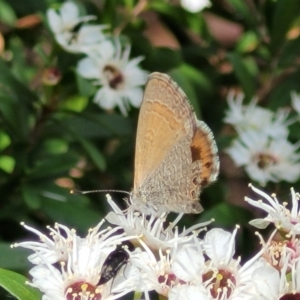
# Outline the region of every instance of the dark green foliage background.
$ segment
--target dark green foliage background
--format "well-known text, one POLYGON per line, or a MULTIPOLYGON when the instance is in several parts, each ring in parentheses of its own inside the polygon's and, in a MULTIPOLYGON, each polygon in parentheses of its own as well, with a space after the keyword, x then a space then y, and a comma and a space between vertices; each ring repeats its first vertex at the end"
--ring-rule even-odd
MULTIPOLYGON (((57 184, 57 180, 63 178, 71 180, 76 188, 83 190, 104 189, 118 189, 130 191, 133 183, 133 162, 138 110, 133 108, 127 117, 123 117, 117 109, 113 112, 105 112, 92 102, 95 86, 78 76, 75 71, 76 62, 83 56, 67 53, 56 44, 46 24, 45 12, 50 6, 56 7, 55 2, 48 0, 0 0, 0 29, 5 40, 5 51, 0 62, 0 267, 19 271, 28 269, 24 251, 10 249, 9 244, 32 237, 18 224, 23 221, 44 231, 45 226, 57 222, 76 228, 79 234, 85 235, 88 228, 97 224, 109 210, 105 198, 105 194, 71 195, 69 188, 64 188, 57 184), (61 81, 54 87, 43 86, 39 80, 43 71, 50 67, 58 68, 62 75, 61 81), (16 20, 32 14, 39 14, 43 21, 36 26, 29 28, 17 28, 16 20), (78 171, 79 177, 74 177, 74 168, 78 171)), ((299 91, 300 9, 300 0, 261 0, 253 1, 235 0, 213 1, 212 6, 203 13, 192 14, 173 4, 169 1, 149 0, 145 10, 157 13, 161 22, 180 42, 180 50, 153 46, 143 34, 145 23, 142 17, 131 18, 131 12, 137 2, 133 0, 114 0, 100 1, 86 0, 79 3, 83 14, 96 14, 100 24, 109 23, 112 32, 127 20, 122 32, 123 38, 132 44, 132 57, 143 55, 142 67, 150 72, 157 71, 168 73, 184 89, 199 116, 213 129, 220 152, 229 144, 230 138, 224 134, 222 121, 226 107, 226 95, 230 88, 241 89, 245 94, 247 102, 256 95, 260 104, 273 109, 290 105, 290 91, 299 91), (208 13, 220 17, 241 28, 242 34, 232 44, 221 43, 210 31, 203 15, 208 13), (198 44, 190 32, 202 41, 198 44), (292 39, 290 33, 292 28, 296 34, 292 39)), ((232 229, 237 224, 241 225, 238 253, 247 258, 258 247, 253 231, 247 224, 254 215, 248 208, 231 204, 227 201, 228 179, 221 160, 221 173, 218 182, 205 190, 200 197, 205 210, 200 216, 185 217, 181 223, 188 226, 213 217, 217 221, 211 226, 232 229)), ((289 185, 282 183, 266 187, 266 191, 277 191, 279 196, 289 197, 289 185)), ((291 131, 291 140, 298 141, 300 134, 299 125, 291 131)), ((122 194, 111 194, 125 208, 122 194)), ((245 194, 236 202, 243 202, 243 197, 251 192, 245 189, 245 194)), ((248 178, 242 178, 243 182, 248 182, 248 178)))

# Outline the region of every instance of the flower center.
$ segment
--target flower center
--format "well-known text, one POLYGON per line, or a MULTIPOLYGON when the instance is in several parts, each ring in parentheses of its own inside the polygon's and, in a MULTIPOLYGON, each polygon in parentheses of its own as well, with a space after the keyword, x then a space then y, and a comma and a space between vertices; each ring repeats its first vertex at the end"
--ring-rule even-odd
POLYGON ((281 297, 280 296, 280 300, 300 300, 300 293, 295 293, 297 294, 287 294, 281 297))
POLYGON ((164 283, 166 286, 171 287, 175 284, 180 283, 180 284, 184 284, 185 282, 177 278, 176 275, 172 274, 163 274, 165 275, 161 275, 158 277, 158 281, 161 285, 162 284, 164 283))
POLYGON ((213 298, 218 299, 228 299, 230 296, 232 292, 235 287, 236 281, 234 275, 230 272, 226 270, 219 270, 216 272, 211 271, 203 275, 203 281, 204 285, 210 289, 211 294, 213 298))
POLYGON ((66 290, 66 296, 65 296, 67 300, 101 300, 102 297, 99 290, 97 290, 95 286, 91 285, 90 283, 84 282, 80 281, 82 282, 77 282, 69 286, 66 290))
POLYGON ((280 242, 277 242, 273 240, 274 241, 271 241, 269 246, 263 256, 273 267, 279 270, 282 268, 282 256, 286 251, 284 247, 284 243, 280 242))
POLYGON ((277 163, 277 161, 275 157, 269 154, 263 153, 259 153, 261 154, 256 155, 255 160, 257 164, 260 169, 266 169, 268 167, 277 163))
POLYGON ((105 76, 108 82, 109 86, 113 89, 117 90, 122 88, 124 85, 124 79, 123 75, 120 71, 120 70, 115 67, 111 65, 106 65, 103 70, 105 76))

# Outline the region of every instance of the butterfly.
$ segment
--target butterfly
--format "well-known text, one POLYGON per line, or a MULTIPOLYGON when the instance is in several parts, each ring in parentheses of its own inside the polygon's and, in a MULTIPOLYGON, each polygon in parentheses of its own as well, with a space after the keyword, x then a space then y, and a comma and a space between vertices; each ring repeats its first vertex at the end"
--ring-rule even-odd
POLYGON ((146 85, 139 115, 136 139, 134 184, 130 199, 134 209, 147 214, 159 215, 165 212, 188 213, 200 213, 203 209, 199 201, 199 196, 202 188, 216 180, 219 172, 219 161, 216 144, 212 132, 204 122, 197 119, 192 107, 182 89, 166 74, 155 72, 150 75, 146 85))

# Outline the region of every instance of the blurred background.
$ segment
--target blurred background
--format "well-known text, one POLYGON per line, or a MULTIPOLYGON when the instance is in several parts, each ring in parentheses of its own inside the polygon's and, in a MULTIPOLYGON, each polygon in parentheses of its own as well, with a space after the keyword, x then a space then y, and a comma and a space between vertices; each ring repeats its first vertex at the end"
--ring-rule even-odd
MULTIPOLYGON (((110 210, 103 192, 86 195, 70 194, 70 190, 116 189, 130 191, 133 185, 135 137, 139 108, 131 106, 126 117, 119 108, 105 109, 93 101, 97 88, 93 81, 80 76, 76 68, 79 61, 85 57, 84 53, 72 53, 57 42, 57 37, 49 24, 46 13, 50 8, 58 11, 66 1, 38 0, 0 0, 0 250, 0 267, 23 272, 28 268, 26 251, 19 249, 10 250, 10 243, 28 239, 29 235, 20 225, 21 221, 46 232, 45 225, 52 225, 56 222, 75 228, 80 235, 85 236, 88 228, 95 226, 110 210)), ((204 120, 213 131, 219 150, 221 169, 218 181, 204 190, 201 195, 201 202, 205 210, 201 215, 185 216, 181 221, 181 225, 189 226, 205 220, 216 219, 212 226, 231 230, 239 223, 241 227, 237 244, 237 254, 246 259, 259 248, 258 241, 248 223, 254 217, 265 216, 248 207, 244 200, 245 196, 260 198, 248 188, 249 182, 260 185, 252 181, 242 168, 238 168, 224 151, 230 144, 236 133, 232 127, 223 121, 228 107, 227 99, 229 91, 244 94, 244 105, 256 96, 258 105, 273 111, 283 107, 291 110, 291 91, 300 92, 300 62, 300 0, 222 0, 207 1, 143 0, 85 0, 76 2, 81 16, 94 15, 93 24, 102 25, 107 24, 106 34, 111 38, 116 37, 124 44, 131 45, 131 59, 142 56, 140 68, 150 73, 156 71, 169 74, 187 94, 199 119, 204 120)), ((269 182, 262 188, 269 193, 276 192, 279 199, 286 201, 290 200, 290 186, 298 187, 299 178, 294 183, 278 182, 269 182)), ((289 129, 289 140, 296 143, 300 135, 299 124, 293 124, 289 129)), ((114 200, 125 210, 125 194, 111 193, 114 200)), ((170 214, 170 221, 176 216, 170 214)), ((76 31, 75 25, 71 30, 76 31)))

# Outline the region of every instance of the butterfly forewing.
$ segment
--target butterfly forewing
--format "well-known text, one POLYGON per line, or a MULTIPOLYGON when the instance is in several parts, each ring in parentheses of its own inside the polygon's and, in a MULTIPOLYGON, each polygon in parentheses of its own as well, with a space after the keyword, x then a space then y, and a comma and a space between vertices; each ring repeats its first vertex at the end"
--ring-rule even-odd
POLYGON ((147 213, 177 212, 190 213, 201 213, 202 208, 198 200, 202 185, 206 185, 216 179, 219 168, 216 145, 214 141, 212 133, 205 123, 197 120, 190 104, 186 96, 179 86, 167 75, 159 73, 152 73, 149 78, 146 86, 139 117, 136 142, 134 187, 132 194, 132 203, 137 209, 147 213))
POLYGON ((147 82, 143 99, 140 111, 136 139, 134 190, 145 182, 147 176, 150 176, 151 174, 168 154, 173 145, 181 138, 186 135, 193 136, 193 127, 196 124, 192 108, 187 101, 183 91, 173 82, 169 76, 159 73, 152 73, 147 82))

